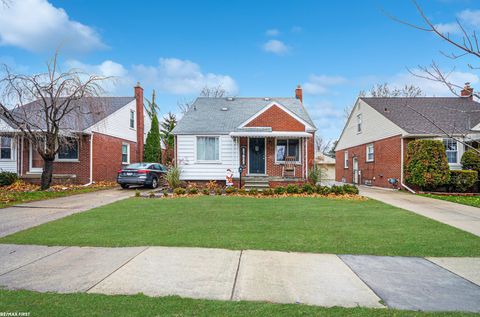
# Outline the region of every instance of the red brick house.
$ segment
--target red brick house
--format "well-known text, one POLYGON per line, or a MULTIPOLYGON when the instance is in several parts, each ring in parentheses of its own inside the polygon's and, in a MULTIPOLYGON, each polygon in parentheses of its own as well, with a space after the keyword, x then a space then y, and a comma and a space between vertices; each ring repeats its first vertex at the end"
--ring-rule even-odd
POLYGON ((242 176, 246 187, 264 187, 293 182, 304 182, 314 163, 314 139, 316 128, 302 104, 302 88, 297 87, 295 97, 285 98, 240 98, 236 97, 220 98, 201 97, 196 100, 174 129, 175 141, 175 163, 182 171, 181 177, 183 180, 200 182, 209 180, 224 181, 228 168, 233 172, 235 181, 239 179, 239 167, 243 167, 242 176))
POLYGON ((407 187, 403 181, 403 170, 407 146, 410 141, 421 138, 436 139, 444 142, 450 169, 461 169, 460 159, 465 149, 464 142, 477 146, 480 139, 480 104, 474 101, 472 97, 473 90, 467 85, 462 92, 462 97, 426 97, 404 98, 400 97, 386 98, 358 98, 343 130, 335 149, 336 157, 336 181, 341 182, 360 184, 391 188, 407 187), (446 130, 452 138, 447 137, 446 130))
MULTIPOLYGON (((138 84, 134 89, 134 97, 102 97, 88 98, 77 101, 79 111, 73 116, 66 116, 62 123, 62 133, 68 134, 72 145, 61 147, 54 163, 53 182, 68 182, 82 184, 99 181, 115 181, 118 169, 123 165, 143 160, 143 155, 145 136, 145 127, 150 128, 150 119, 144 108, 143 101, 143 90, 138 84)), ((15 128, 0 118, 0 170, 14 172, 24 179, 34 182, 39 181, 43 165, 43 161, 39 154, 15 128)), ((38 102, 33 102, 15 110, 32 119, 40 114, 38 102)))

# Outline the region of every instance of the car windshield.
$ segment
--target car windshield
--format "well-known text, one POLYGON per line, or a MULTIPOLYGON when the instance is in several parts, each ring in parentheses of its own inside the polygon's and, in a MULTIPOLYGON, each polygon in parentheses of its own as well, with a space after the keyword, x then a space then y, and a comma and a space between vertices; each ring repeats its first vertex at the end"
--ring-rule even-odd
POLYGON ((148 163, 132 163, 134 164, 130 164, 125 168, 128 169, 134 169, 147 168, 152 164, 148 163))

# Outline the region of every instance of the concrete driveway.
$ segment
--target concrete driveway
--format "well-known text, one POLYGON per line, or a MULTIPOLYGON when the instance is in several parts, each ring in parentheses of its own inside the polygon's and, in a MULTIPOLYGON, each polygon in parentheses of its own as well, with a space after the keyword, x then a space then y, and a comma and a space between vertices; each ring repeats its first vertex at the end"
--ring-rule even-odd
POLYGON ((236 250, 178 247, 130 247, 120 248, 40 246, 0 244, 0 287, 48 292, 72 293, 79 292, 110 294, 136 294, 141 293, 151 296, 177 295, 184 297, 205 299, 262 301, 277 303, 293 303, 326 306, 389 308, 434 311, 463 311, 480 312, 480 276, 480 258, 427 258, 323 254, 251 250, 236 250))
POLYGON ((445 201, 416 195, 405 192, 374 188, 363 186, 359 186, 360 194, 367 197, 407 210, 411 211, 424 216, 438 221, 471 233, 480 237, 480 208, 445 201))
POLYGON ((134 196, 134 192, 131 190, 111 189, 59 198, 27 203, 6 208, 0 210, 0 238, 14 233, 23 230, 48 222, 68 216, 72 214, 85 211, 97 207, 112 203, 119 200, 134 196))

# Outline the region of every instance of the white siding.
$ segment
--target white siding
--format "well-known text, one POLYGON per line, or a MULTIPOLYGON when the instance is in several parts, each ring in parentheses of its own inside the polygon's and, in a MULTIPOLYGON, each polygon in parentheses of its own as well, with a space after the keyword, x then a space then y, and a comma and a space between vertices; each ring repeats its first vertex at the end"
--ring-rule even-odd
POLYGON ((17 173, 17 157, 16 159, 17 151, 17 138, 12 139, 12 154, 13 156, 11 160, 4 160, 0 159, 0 171, 5 171, 17 173))
POLYGON ((353 110, 352 111, 336 147, 336 151, 367 143, 401 134, 406 134, 406 132, 360 99, 358 99, 353 110), (362 121, 362 132, 357 133, 357 116, 361 113, 362 121))
POLYGON ((220 143, 219 147, 220 153, 220 162, 216 163, 199 163, 196 159, 196 135, 177 135, 177 162, 182 171, 181 178, 183 180, 225 180, 226 171, 229 167, 237 178, 238 174, 239 161, 238 150, 238 144, 237 140, 227 135, 220 135, 219 138, 220 143))
MULTIPOLYGON (((97 123, 91 127, 85 130, 85 132, 90 132, 92 131, 115 137, 134 142, 136 142, 136 129, 131 129, 129 124, 130 120, 130 110, 136 111, 136 101, 134 100, 129 103, 106 118, 97 123)), ((150 129, 151 121, 145 110, 144 113, 144 138, 146 138, 146 135, 150 129)), ((137 115, 135 112, 135 117, 137 120, 137 115)))
POLYGON ((10 132, 15 130, 7 124, 4 120, 0 119, 0 132, 10 132))

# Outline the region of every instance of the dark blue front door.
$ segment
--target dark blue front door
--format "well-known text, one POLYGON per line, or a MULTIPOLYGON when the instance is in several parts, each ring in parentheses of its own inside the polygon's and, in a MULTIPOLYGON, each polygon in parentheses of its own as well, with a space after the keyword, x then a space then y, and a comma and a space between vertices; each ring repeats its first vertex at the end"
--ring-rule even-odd
POLYGON ((265 138, 249 138, 249 174, 265 174, 265 138))

